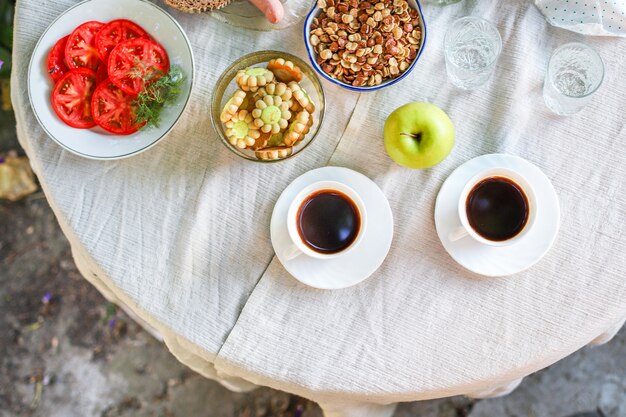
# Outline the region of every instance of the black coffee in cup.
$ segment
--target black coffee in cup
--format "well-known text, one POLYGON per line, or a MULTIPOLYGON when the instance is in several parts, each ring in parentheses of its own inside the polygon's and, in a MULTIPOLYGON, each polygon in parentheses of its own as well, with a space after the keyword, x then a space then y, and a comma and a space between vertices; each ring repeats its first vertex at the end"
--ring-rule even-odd
POLYGON ((352 199, 340 191, 329 189, 315 191, 303 201, 298 210, 296 219, 298 232, 303 242, 314 251, 325 254, 333 254, 343 251, 353 243, 359 234, 361 224, 361 220, 358 208, 352 199))
POLYGON ((529 217, 530 208, 527 196, 519 185, 509 178, 497 176, 493 176, 482 180, 475 185, 469 193, 466 202, 466 213, 470 226, 483 238, 493 241, 504 241, 515 237, 524 229, 529 217))

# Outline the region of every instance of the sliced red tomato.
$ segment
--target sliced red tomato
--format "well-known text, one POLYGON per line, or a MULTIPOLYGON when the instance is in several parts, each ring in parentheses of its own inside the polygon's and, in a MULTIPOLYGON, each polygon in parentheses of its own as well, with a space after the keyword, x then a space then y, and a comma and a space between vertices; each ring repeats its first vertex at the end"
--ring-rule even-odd
POLYGON ((109 80, 125 92, 132 95, 136 95, 143 90, 146 82, 150 82, 156 80, 169 71, 169 58, 164 48, 157 43, 151 40, 143 38, 137 38, 122 42, 115 47, 111 52, 109 56, 108 66, 109 80))
POLYGON ((96 86, 96 79, 94 71, 87 68, 72 69, 67 73, 56 83, 52 93, 51 102, 54 110, 61 120, 71 127, 78 128, 89 128, 95 126, 91 110, 91 101, 94 90, 96 86))
POLYGON ((103 81, 108 79, 108 75, 107 66, 103 64, 100 64, 96 73, 96 84, 98 85, 102 83, 103 81))
POLYGON ((95 37, 98 32, 105 24, 95 21, 89 21, 78 26, 69 36, 65 50, 65 59, 68 67, 72 69, 85 67, 96 71, 101 61, 95 46, 95 37))
POLYGON ((93 95, 91 104, 93 117, 98 126, 112 133, 122 135, 127 135, 135 132, 146 123, 136 124, 135 119, 136 110, 133 104, 135 97, 125 93, 114 84, 107 79, 98 86, 93 95))
POLYGON ((67 41, 69 35, 58 40, 52 48, 48 56, 47 61, 47 65, 50 76, 54 82, 58 81, 63 75, 69 71, 69 69, 65 62, 65 49, 67 41))
POLYGON ((111 21, 103 26, 95 37, 95 44, 100 58, 105 64, 108 60, 108 57, 112 49, 117 45, 123 41, 136 38, 151 38, 146 31, 138 25, 129 20, 123 19, 119 19, 111 21))

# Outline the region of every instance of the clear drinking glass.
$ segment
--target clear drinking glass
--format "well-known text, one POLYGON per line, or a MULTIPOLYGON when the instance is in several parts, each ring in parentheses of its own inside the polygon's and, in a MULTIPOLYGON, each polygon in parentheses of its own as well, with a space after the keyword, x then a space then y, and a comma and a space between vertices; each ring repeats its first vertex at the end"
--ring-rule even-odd
POLYGON ((444 40, 444 49, 447 72, 452 83, 461 89, 470 90, 480 87, 490 78, 502 48, 502 42, 499 32, 494 24, 484 19, 477 17, 469 16, 456 20, 447 31, 444 40))
POLYGON ((602 83, 604 75, 604 67, 602 59, 594 49, 584 44, 575 42, 562 45, 554 51, 550 59, 543 90, 544 101, 549 109, 559 115, 570 115, 576 113, 586 106, 602 83))

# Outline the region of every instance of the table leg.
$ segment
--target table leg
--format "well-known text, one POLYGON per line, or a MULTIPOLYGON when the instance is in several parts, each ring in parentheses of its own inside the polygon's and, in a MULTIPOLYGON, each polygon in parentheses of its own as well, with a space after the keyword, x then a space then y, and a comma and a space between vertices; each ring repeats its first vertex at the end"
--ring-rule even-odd
POLYGON ((524 378, 520 378, 503 385, 498 386, 466 394, 466 396, 470 398, 481 399, 494 398, 507 395, 519 386, 523 379, 524 378))
POLYGON ((323 411, 324 417, 391 417, 396 409, 397 405, 396 403, 385 405, 367 403, 344 401, 339 402, 334 401, 330 402, 324 402, 318 403, 323 411))
POLYGON ((614 326, 609 329, 590 342, 589 345, 595 346, 604 344, 610 341, 619 331, 623 327, 626 319, 621 321, 614 326))

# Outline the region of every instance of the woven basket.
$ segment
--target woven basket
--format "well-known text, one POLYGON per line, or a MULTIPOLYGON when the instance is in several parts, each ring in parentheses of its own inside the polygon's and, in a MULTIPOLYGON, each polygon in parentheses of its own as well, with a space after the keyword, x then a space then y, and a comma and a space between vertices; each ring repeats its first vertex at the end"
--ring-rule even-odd
POLYGON ((203 13, 222 8, 230 3, 233 0, 165 0, 165 3, 169 6, 178 10, 188 13, 203 13))

